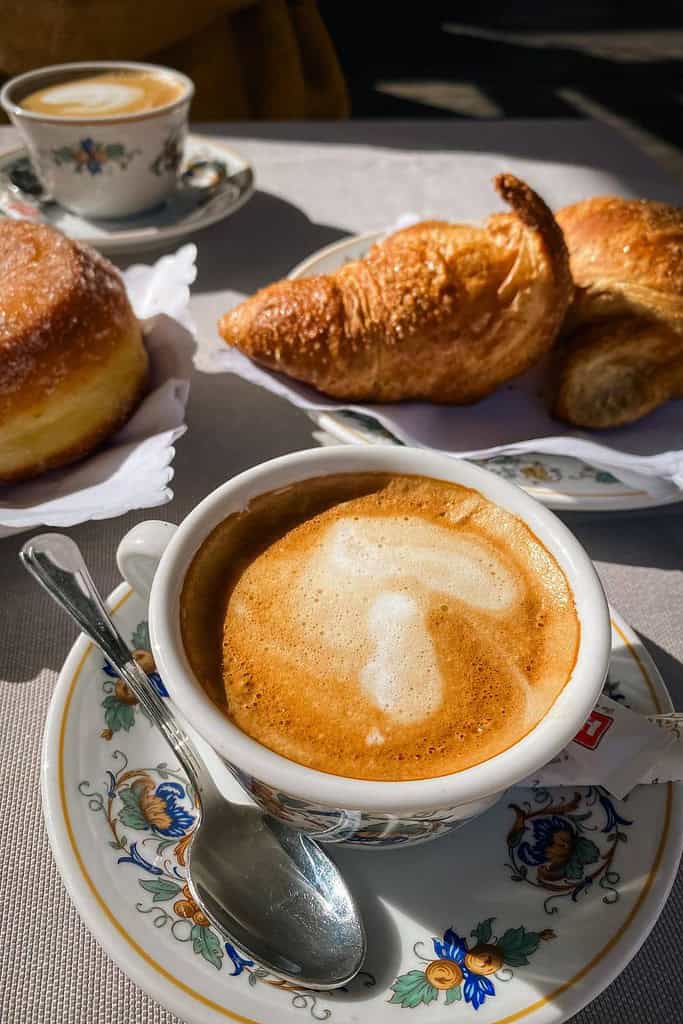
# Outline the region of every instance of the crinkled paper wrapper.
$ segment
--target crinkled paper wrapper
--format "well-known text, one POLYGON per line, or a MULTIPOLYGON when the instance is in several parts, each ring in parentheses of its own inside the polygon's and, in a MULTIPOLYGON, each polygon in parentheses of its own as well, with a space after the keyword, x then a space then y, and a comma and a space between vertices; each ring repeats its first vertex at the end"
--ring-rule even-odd
POLYGON ((133 509, 157 507, 171 500, 173 493, 169 486, 173 473, 174 442, 185 432, 184 418, 195 346, 193 326, 189 314, 190 287, 196 276, 196 247, 189 243, 173 254, 162 257, 153 265, 133 265, 122 274, 132 306, 143 327, 144 340, 150 359, 150 390, 130 420, 104 447, 82 460, 29 481, 0 487, 0 537, 39 526, 68 527, 88 520, 117 517, 133 509))
POLYGON ((674 712, 649 718, 625 707, 608 697, 602 695, 580 732, 560 754, 539 771, 518 785, 531 787, 591 785, 600 785, 621 800, 637 785, 662 783, 683 780, 683 715, 674 712))

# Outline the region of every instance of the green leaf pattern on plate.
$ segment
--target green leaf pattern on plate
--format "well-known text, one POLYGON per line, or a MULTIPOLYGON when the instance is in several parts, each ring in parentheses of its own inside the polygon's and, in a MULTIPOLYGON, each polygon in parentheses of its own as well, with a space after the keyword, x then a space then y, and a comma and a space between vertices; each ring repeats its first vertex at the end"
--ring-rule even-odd
POLYGON ((194 952, 200 955, 209 963, 218 970, 221 968, 224 954, 219 940, 214 932, 209 927, 193 924, 191 931, 191 937, 194 952))
POLYGON ((140 879, 139 883, 141 887, 152 894, 155 903, 168 901, 178 895, 181 891, 181 886, 177 883, 167 879, 162 878, 158 879, 140 879))

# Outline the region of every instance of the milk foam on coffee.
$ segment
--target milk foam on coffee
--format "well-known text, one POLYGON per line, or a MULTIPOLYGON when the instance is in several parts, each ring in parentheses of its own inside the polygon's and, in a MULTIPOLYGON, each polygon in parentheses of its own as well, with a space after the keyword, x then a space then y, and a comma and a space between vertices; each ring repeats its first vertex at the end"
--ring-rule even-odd
MULTIPOLYGON (((202 682, 218 668, 223 681, 204 683, 239 727, 267 747, 295 761, 333 774, 372 779, 409 779, 442 775, 479 763, 516 743, 544 716, 570 676, 578 649, 579 625, 571 590, 557 562, 521 521, 468 488, 427 478, 380 474, 345 475, 306 482, 256 500, 248 510, 227 520, 199 553, 188 575, 182 598, 184 639, 190 659, 202 682), (221 654, 213 668, 197 654, 192 608, 199 599, 194 622, 209 600, 213 605, 221 654), (214 575, 212 589, 201 591, 202 572, 214 575), (231 532, 241 539, 222 564, 220 554, 231 548, 231 532)), ((212 644, 206 631, 201 642, 212 644)))
POLYGON ((331 595, 339 607, 328 609, 322 624, 330 651, 342 650, 348 636, 363 647, 364 657, 358 678, 371 700, 390 717, 417 722, 438 710, 443 698, 443 680, 428 623, 430 603, 440 595, 461 600, 475 608, 503 610, 513 602, 517 590, 514 577, 494 553, 450 529, 418 518, 347 516, 332 523, 322 535, 320 545, 311 552, 289 599, 295 603, 299 628, 311 644, 320 628, 321 602, 331 595), (321 595, 313 604, 313 622, 309 622, 310 593, 321 595))
POLYGON ((36 91, 22 100, 21 104, 25 109, 48 115, 52 114, 60 117, 97 118, 152 110, 177 98, 183 90, 178 81, 159 73, 131 70, 121 70, 75 79, 50 86, 36 91))

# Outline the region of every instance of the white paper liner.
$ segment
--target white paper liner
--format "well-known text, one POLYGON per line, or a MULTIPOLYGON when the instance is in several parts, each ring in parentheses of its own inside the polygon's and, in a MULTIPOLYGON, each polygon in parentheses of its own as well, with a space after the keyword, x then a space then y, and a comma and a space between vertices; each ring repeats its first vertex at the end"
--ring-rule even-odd
POLYGON ((145 343, 150 357, 150 390, 135 413, 122 429, 94 454, 74 464, 22 483, 0 486, 0 536, 43 525, 65 527, 89 520, 115 517, 134 509, 155 507, 167 502, 174 496, 169 484, 173 474, 174 442, 185 432, 184 417, 195 345, 194 330, 189 313, 189 287, 196 277, 196 247, 189 243, 173 254, 162 257, 153 266, 134 265, 124 272, 123 277, 135 313, 142 322, 145 343))

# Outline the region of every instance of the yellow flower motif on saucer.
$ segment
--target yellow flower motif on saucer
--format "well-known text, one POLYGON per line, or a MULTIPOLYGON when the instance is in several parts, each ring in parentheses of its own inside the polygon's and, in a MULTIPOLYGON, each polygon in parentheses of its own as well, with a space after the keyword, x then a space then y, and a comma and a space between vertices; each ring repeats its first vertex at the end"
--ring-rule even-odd
POLYGON ((150 783, 145 786, 140 795, 140 808, 147 822, 153 827, 159 831, 166 831, 171 827, 173 820, 167 809, 167 802, 163 797, 154 793, 154 784, 150 783))
POLYGON ((115 684, 114 692, 117 699, 125 704, 133 706, 139 702, 128 685, 120 677, 115 684))
POLYGON ((155 671, 156 667, 152 653, 150 651, 143 649, 135 649, 133 652, 133 656, 135 660, 145 673, 149 674, 155 671))
POLYGON ((430 962, 425 970, 425 975, 428 982, 435 988, 441 990, 449 990, 455 988, 462 982, 463 974, 459 966, 453 960, 445 959, 441 959, 430 962))
POLYGON ((194 900, 187 884, 185 884, 182 889, 183 898, 176 901, 173 906, 174 912, 180 917, 192 920, 193 923, 201 927, 210 927, 210 922, 198 907, 194 900))
POLYGON ((466 968, 473 973, 484 976, 493 974, 503 966, 504 961, 503 952, 497 946, 490 944, 478 944, 470 951, 466 953, 464 960, 466 968))

